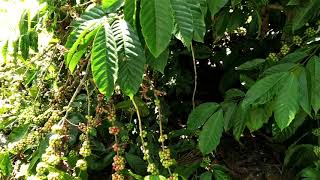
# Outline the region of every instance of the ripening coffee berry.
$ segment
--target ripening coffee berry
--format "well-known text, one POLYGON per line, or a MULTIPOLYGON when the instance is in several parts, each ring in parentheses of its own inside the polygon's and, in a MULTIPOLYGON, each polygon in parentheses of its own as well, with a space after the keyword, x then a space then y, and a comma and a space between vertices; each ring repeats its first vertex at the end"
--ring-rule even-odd
POLYGON ((120 128, 119 128, 115 126, 111 127, 109 127, 109 133, 112 135, 118 135, 119 131, 120 133, 120 128))

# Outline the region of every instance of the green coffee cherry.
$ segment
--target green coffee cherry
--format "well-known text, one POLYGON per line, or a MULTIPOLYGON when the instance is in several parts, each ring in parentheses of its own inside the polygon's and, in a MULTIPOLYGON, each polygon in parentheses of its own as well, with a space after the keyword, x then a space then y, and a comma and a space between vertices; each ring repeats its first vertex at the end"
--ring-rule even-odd
POLYGON ((307 37, 312 37, 316 35, 316 30, 314 28, 310 27, 306 29, 305 34, 307 37))
POLYGON ((285 56, 286 55, 289 53, 290 49, 288 45, 286 44, 285 44, 281 47, 280 51, 281 55, 285 56))
POLYGON ((83 171, 87 170, 87 161, 83 160, 84 159, 79 159, 76 163, 76 167, 83 171))
POLYGON ((299 36, 294 36, 293 39, 293 43, 298 46, 301 46, 302 42, 302 38, 299 36))

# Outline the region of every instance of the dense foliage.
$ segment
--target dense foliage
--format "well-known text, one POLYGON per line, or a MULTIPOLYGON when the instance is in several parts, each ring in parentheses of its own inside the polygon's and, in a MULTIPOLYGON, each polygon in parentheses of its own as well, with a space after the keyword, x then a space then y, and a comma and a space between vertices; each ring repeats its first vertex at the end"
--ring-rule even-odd
POLYGON ((93 179, 98 178, 117 179, 250 179, 250 172, 257 171, 252 178, 272 179, 270 172, 276 169, 277 176, 286 179, 292 177, 311 179, 320 179, 320 125, 319 121, 320 97, 320 45, 319 41, 320 23, 319 19, 320 1, 316 0, 104 0, 98 1, 76 0, 40 0, 41 7, 35 14, 25 8, 18 25, 20 37, 3 41, 2 54, 3 62, 0 68, 0 178, 15 179, 93 179), (257 155, 263 157, 261 163, 258 156, 255 163, 271 164, 270 168, 254 170, 249 168, 250 158, 257 155), (235 154, 246 155, 246 170, 238 169, 234 158, 235 154), (46 44, 40 42, 45 38, 50 37, 46 44))

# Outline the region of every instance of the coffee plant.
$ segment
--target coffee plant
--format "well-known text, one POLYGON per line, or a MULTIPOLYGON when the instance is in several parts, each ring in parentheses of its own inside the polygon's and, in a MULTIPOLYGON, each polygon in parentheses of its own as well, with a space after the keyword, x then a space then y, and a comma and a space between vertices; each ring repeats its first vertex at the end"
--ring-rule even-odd
MULTIPOLYGON (((216 180, 233 179, 320 179, 320 33, 320 0, 314 0, 58 0, 37 0, 40 6, 36 10, 25 7, 16 28, 19 33, 15 38, 0 39, 2 45, 0 71, 0 179, 46 179, 50 180, 89 179, 167 179, 172 180, 185 179, 216 180)), ((1 7, 1 12, 9 11, 1 7)))

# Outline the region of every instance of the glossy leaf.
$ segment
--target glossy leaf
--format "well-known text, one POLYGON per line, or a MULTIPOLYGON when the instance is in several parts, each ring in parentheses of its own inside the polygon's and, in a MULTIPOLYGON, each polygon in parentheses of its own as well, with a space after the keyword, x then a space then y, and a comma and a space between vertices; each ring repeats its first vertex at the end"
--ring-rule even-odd
POLYGON ((119 61, 118 62, 119 66, 118 77, 118 82, 122 91, 129 96, 133 96, 138 90, 142 81, 142 77, 144 72, 144 66, 146 61, 142 47, 139 38, 134 30, 126 21, 122 20, 117 20, 112 26, 114 36, 117 44, 118 50, 119 61))
POLYGON ((206 27, 204 19, 204 15, 202 13, 200 3, 198 0, 186 0, 187 4, 188 2, 188 7, 190 7, 190 11, 192 15, 193 29, 193 40, 197 41, 198 42, 204 42, 204 36, 206 31, 206 27))
POLYGON ((116 42, 113 33, 109 24, 105 23, 104 25, 99 28, 94 40, 92 49, 91 60, 91 65, 94 82, 95 82, 100 92, 108 98, 113 94, 114 86, 117 78, 118 68, 118 58, 116 48, 116 42))
POLYGON ((275 120, 281 130, 289 126, 292 121, 295 117, 299 110, 299 84, 298 80, 291 72, 283 81, 283 88, 280 89, 277 93, 277 97, 275 98, 274 109, 274 114, 275 120))
POLYGON ((257 104, 264 104, 272 99, 278 92, 282 85, 282 80, 288 77, 288 73, 284 72, 279 73, 273 74, 262 79, 256 82, 248 91, 244 100, 243 101, 243 105, 248 106, 246 105, 257 104))
POLYGON ((136 25, 136 11, 137 1, 135 0, 125 0, 124 9, 124 17, 127 22, 133 27, 137 26, 136 25))
POLYGON ((171 0, 173 10, 174 14, 175 21, 176 27, 176 37, 183 42, 183 43, 186 47, 190 47, 191 42, 193 37, 193 16, 192 16, 190 4, 187 1, 183 0, 171 0))
POLYGON ((156 58, 168 47, 174 28, 173 13, 171 5, 170 0, 141 0, 140 22, 143 35, 147 45, 150 51, 156 58))
POLYGON ((211 152, 216 150, 217 147, 220 142, 220 139, 222 135, 223 131, 224 124, 223 113, 222 109, 220 109, 210 117, 203 127, 202 131, 200 132, 199 139, 199 147, 201 152, 205 155, 211 152))

